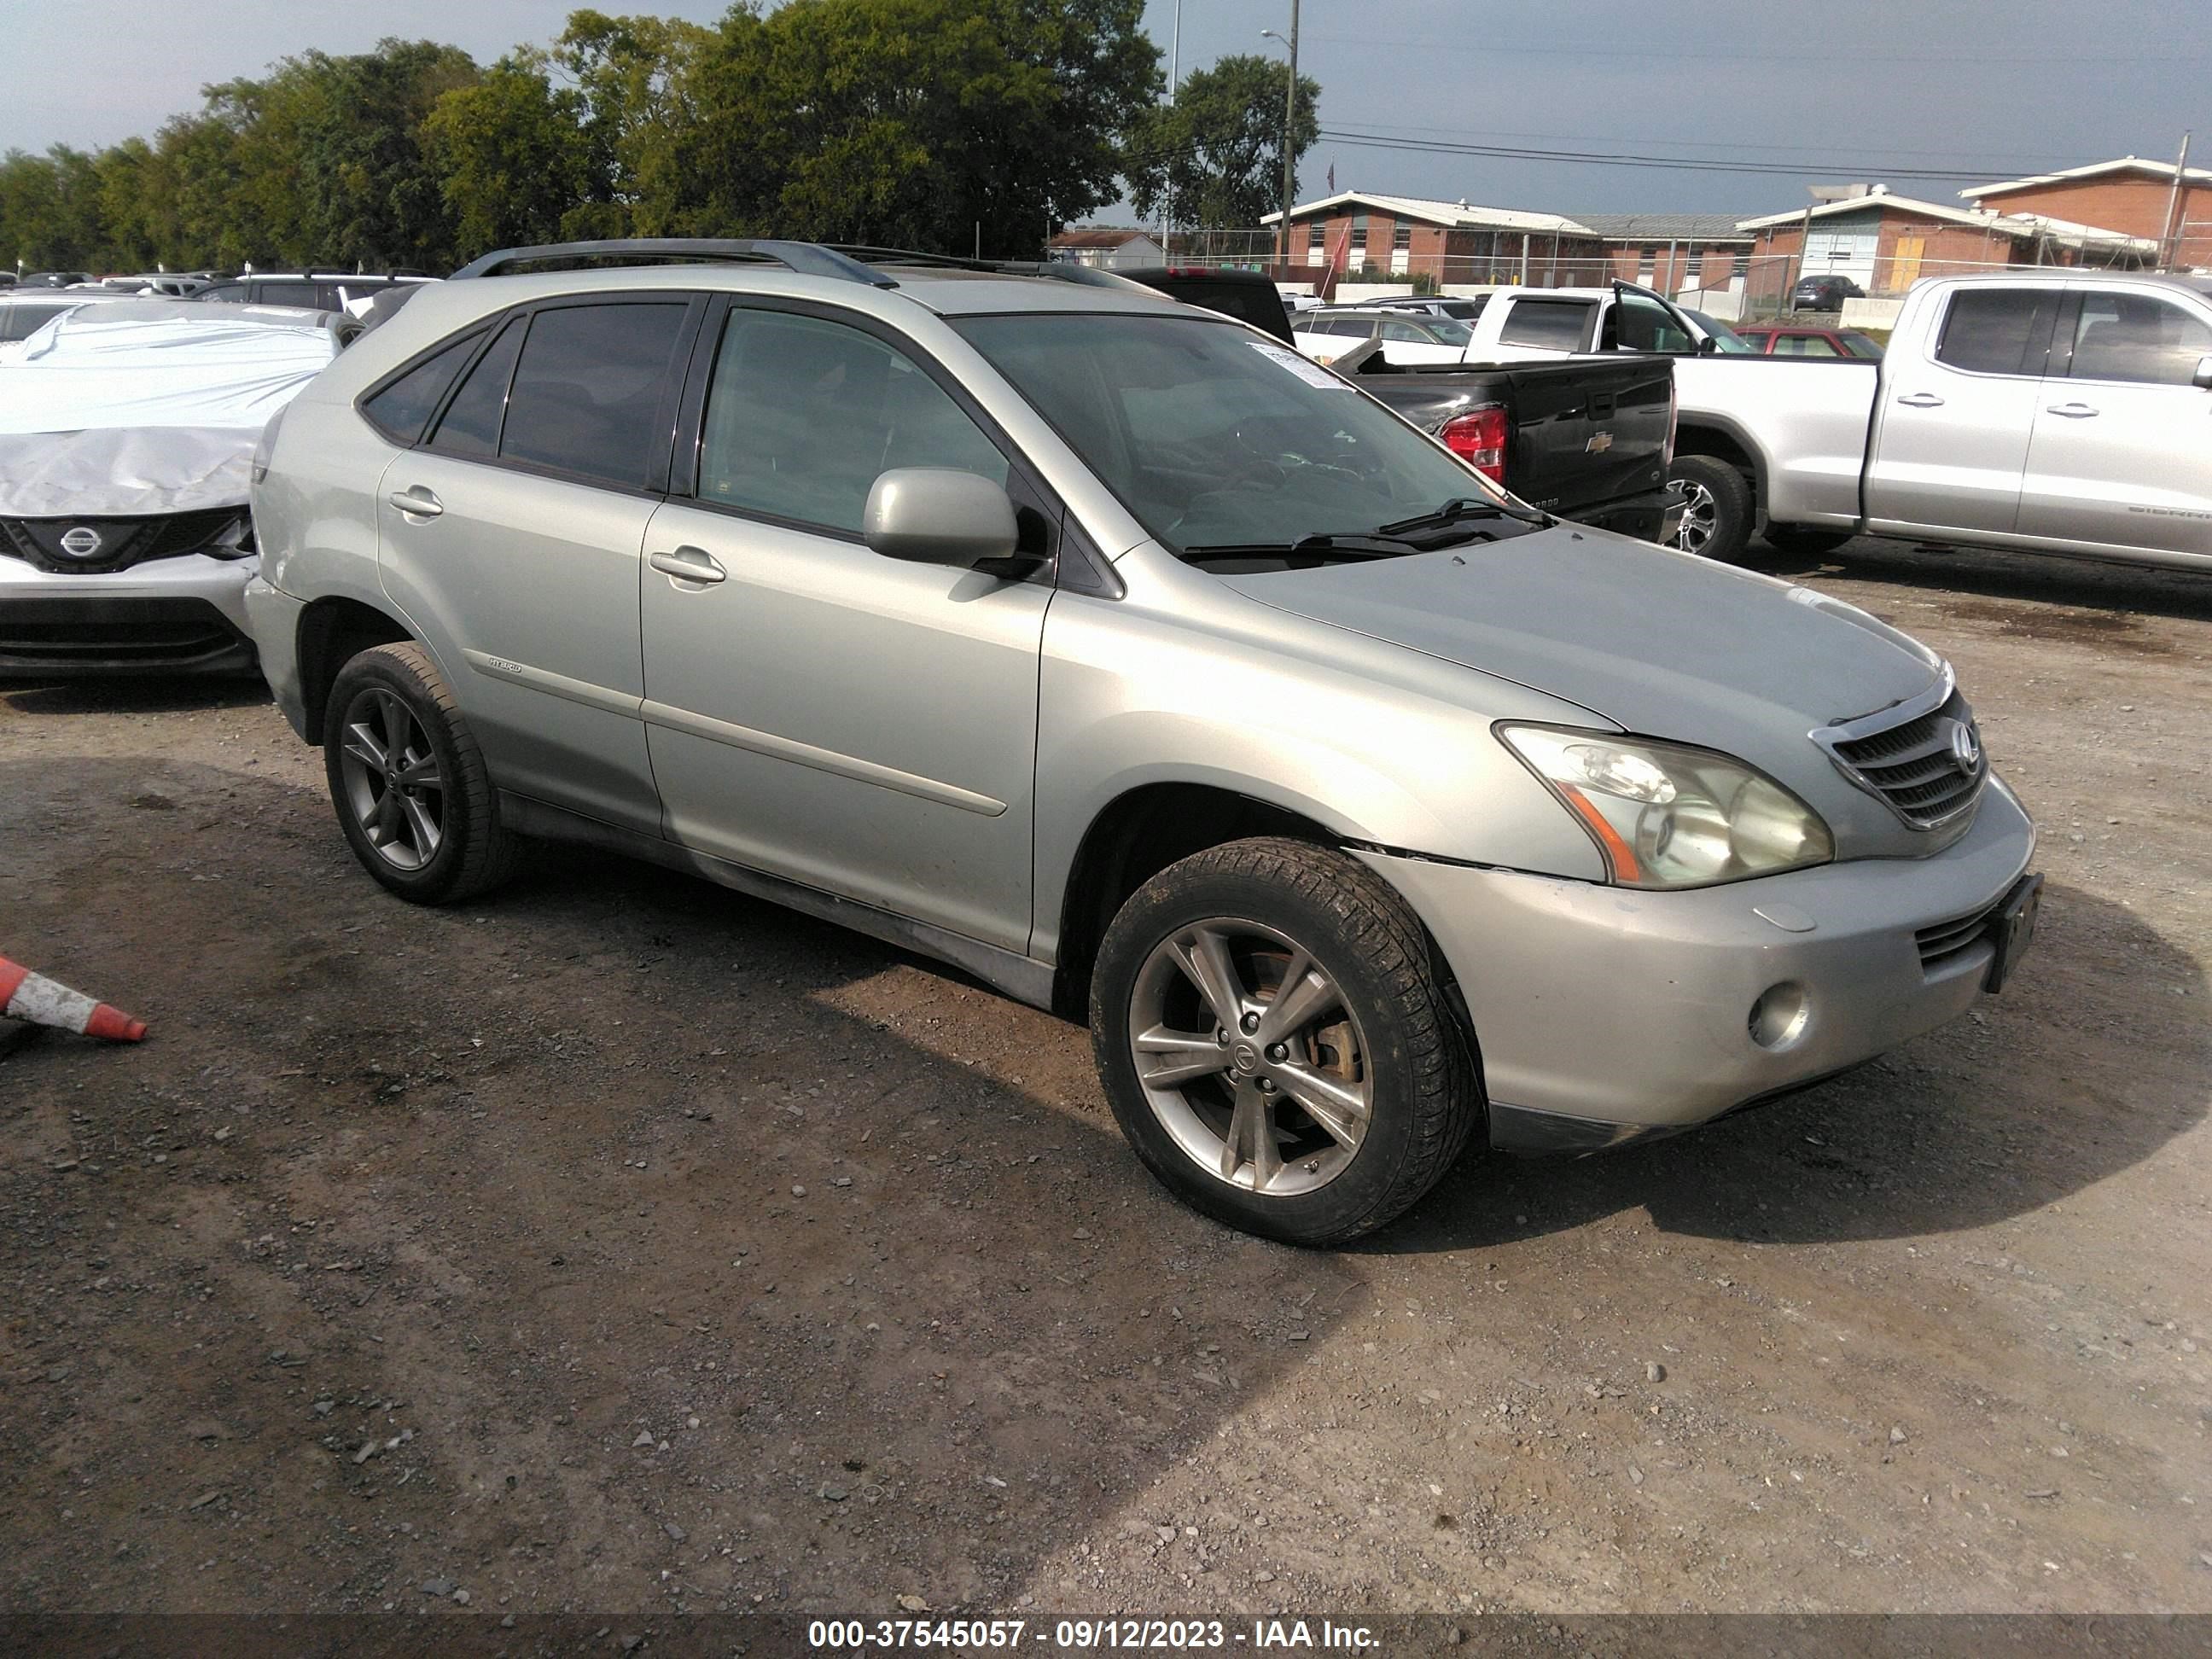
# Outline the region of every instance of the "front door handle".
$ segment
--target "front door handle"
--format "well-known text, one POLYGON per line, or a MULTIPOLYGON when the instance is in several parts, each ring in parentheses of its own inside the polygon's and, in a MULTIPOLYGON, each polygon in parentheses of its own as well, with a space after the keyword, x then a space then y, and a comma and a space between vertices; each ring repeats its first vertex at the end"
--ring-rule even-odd
POLYGON ((417 485, 403 491, 392 491, 388 499, 392 506, 404 514, 421 519, 434 518, 443 512, 442 505, 434 494, 426 487, 417 485))
POLYGON ((1944 400, 1940 397, 1926 392, 1898 397, 1897 402, 1907 407, 1925 409, 1942 406, 1944 400))
POLYGON ((2063 417, 2075 419, 2091 417, 2098 415, 2100 411, 2094 407, 2077 401, 2066 404, 2048 406, 2048 412, 2063 417))
POLYGON ((723 581, 726 576, 726 570, 705 550, 694 546, 684 545, 670 552, 655 552, 647 556, 649 568, 678 580, 702 585, 713 585, 723 581))

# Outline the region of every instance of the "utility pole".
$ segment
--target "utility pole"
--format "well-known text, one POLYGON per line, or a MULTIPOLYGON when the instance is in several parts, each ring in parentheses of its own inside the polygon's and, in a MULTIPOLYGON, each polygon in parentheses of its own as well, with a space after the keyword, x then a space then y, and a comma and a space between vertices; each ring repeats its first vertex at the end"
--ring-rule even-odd
MULTIPOLYGON (((1170 86, 1168 89, 1168 105, 1171 108, 1175 106, 1179 88, 1179 51, 1182 0, 1176 0, 1171 35, 1170 86)), ((1173 174, 1170 169, 1168 188, 1164 193, 1161 207, 1162 246, 1164 257, 1172 263, 1173 194, 1173 174)))
POLYGON ((2159 245, 2159 269, 2170 270, 2179 263, 2179 246, 2182 237, 2176 228, 2176 216, 2186 198, 2185 185, 2191 133, 2185 131, 2177 161, 2175 176, 2159 245))
POLYGON ((1293 206, 1296 173, 1293 140, 1298 78, 1299 0, 1291 0, 1290 31, 1286 40, 1273 30, 1262 30, 1262 36, 1279 40, 1288 47, 1289 70, 1283 133, 1283 182, 1277 263, 1287 272, 1290 262, 1291 213, 1293 206))

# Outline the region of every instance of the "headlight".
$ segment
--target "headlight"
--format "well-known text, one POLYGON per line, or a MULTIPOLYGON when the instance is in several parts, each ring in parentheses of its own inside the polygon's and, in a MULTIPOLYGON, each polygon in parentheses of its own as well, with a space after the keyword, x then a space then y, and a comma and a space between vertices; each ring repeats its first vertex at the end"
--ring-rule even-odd
POLYGON ((1644 888, 1695 887, 1828 862, 1834 855, 1832 835, 1818 815, 1781 786, 1744 763, 1709 750, 1567 728, 1500 724, 1497 734, 1550 787, 1598 843, 1613 884, 1644 888))

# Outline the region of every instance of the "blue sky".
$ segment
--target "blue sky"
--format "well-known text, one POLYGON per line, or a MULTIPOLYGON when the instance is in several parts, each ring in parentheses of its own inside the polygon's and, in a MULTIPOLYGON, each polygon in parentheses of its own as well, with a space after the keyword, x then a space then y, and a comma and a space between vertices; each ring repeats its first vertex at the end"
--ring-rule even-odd
MULTIPOLYGON (((2212 6, 2201 0, 1829 0, 1783 6, 1768 0, 1550 0, 1540 7, 1455 0, 1304 0, 1300 66, 1322 82, 1324 129, 1401 139, 1776 167, 1768 173, 1401 151, 1326 139, 1302 168, 1301 195, 1319 195, 1333 164, 1338 185, 1560 211, 1767 211, 1802 204, 1806 182, 1887 179, 1899 192, 1949 201, 1960 185, 2132 153, 2171 159, 2185 125, 2203 124, 2196 155, 2212 163, 2212 6)), ((389 33, 452 41, 488 63, 514 43, 557 34, 568 7, 515 0, 376 0, 370 5, 300 5, 289 0, 193 0, 179 7, 130 0, 12 0, 7 28, 9 97, 0 102, 0 149, 108 143, 198 104, 198 88, 309 48, 354 52, 389 33)), ((1259 31, 1287 28, 1290 0, 1182 0, 1180 61, 1186 74, 1226 52, 1276 50, 1259 31)), ((1148 0, 1147 26, 1164 50, 1170 45, 1175 0, 1148 0)), ((635 9, 711 21, 721 4, 678 3, 635 9)))

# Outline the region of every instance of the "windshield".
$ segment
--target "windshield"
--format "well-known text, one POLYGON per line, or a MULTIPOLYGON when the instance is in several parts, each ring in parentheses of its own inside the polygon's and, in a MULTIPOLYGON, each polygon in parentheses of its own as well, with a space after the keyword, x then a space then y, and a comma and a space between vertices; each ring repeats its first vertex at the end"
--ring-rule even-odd
POLYGON ((966 318, 955 325, 1077 452, 1153 536, 1178 553, 1224 547, 1285 549, 1310 536, 1371 535, 1380 527, 1474 499, 1488 513, 1505 499, 1486 478, 1323 368, 1244 329, 1206 320, 1140 314, 1075 315, 1054 313, 966 318))

